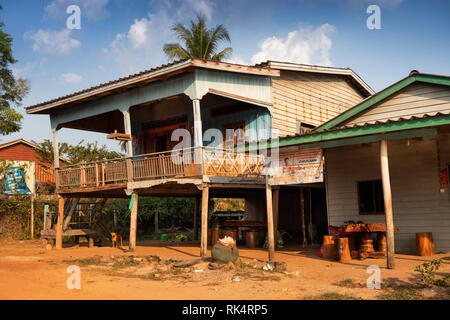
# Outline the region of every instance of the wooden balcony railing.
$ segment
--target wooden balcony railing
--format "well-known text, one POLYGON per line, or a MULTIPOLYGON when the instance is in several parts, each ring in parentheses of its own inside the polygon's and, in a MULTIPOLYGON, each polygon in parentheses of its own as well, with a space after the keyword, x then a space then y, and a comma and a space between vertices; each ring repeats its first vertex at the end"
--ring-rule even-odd
POLYGON ((261 155, 228 152, 222 149, 206 147, 190 148, 135 156, 127 158, 113 159, 62 167, 56 170, 58 189, 96 187, 129 182, 169 178, 180 178, 199 177, 203 175, 233 177, 262 177, 265 164, 265 157, 261 155))

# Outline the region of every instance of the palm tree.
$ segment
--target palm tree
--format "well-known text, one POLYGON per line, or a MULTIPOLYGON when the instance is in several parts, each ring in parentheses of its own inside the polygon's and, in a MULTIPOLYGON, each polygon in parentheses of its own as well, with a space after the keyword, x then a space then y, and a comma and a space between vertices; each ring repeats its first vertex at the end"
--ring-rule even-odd
POLYGON ((222 24, 218 25, 214 28, 209 29, 205 26, 205 16, 197 15, 197 23, 191 20, 191 25, 189 29, 179 23, 173 25, 172 30, 183 45, 172 43, 165 44, 163 50, 170 60, 190 58, 198 58, 207 60, 220 61, 229 56, 232 51, 232 47, 227 47, 221 51, 217 52, 219 44, 224 41, 230 42, 230 37, 228 32, 222 24))

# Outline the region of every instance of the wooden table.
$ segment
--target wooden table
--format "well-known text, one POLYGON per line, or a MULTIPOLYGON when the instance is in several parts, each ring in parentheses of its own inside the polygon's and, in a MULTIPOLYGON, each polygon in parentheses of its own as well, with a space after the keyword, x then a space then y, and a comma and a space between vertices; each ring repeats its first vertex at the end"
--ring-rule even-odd
MULTIPOLYGON (((261 229, 267 228, 267 223, 261 221, 241 220, 226 220, 220 224, 220 227, 227 227, 232 229, 233 238, 237 239, 238 232, 238 228, 243 227, 250 228, 249 232, 258 232, 260 228, 261 229)), ((247 245, 249 246, 248 242, 247 245)))
MULTIPOLYGON (((354 237, 359 236, 359 245, 370 239, 370 233, 377 233, 377 244, 379 251, 385 252, 386 248, 386 227, 385 223, 370 223, 366 224, 362 223, 357 224, 346 224, 342 225, 338 228, 338 232, 343 236, 347 235, 350 236, 349 239, 350 251, 355 250, 354 237)), ((398 228, 394 226, 394 231, 398 231, 398 228)))
POLYGON ((226 220, 219 225, 222 227, 227 227, 231 228, 236 229, 240 227, 247 227, 251 229, 267 228, 267 223, 260 221, 240 220, 226 220))

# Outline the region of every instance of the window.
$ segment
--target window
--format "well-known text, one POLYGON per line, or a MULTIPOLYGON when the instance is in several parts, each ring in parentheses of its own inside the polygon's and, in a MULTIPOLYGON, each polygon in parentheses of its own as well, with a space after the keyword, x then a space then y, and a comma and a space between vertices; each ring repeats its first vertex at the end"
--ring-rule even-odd
POLYGON ((384 214, 384 202, 382 184, 381 180, 373 180, 371 181, 362 181, 358 182, 359 214, 384 214))
POLYGON ((298 134, 303 135, 308 132, 312 130, 314 127, 315 126, 305 123, 304 123, 298 120, 296 120, 296 126, 297 132, 298 134))
POLYGON ((240 145, 245 143, 245 122, 243 121, 241 122, 240 122, 224 125, 223 128, 224 148, 228 150, 233 148, 238 145, 240 145))

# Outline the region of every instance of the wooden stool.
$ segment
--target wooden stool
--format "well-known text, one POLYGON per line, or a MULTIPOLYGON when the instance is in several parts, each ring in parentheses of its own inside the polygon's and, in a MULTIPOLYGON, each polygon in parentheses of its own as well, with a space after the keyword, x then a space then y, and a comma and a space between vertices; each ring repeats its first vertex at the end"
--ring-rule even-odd
POLYGON ((256 230, 250 230, 246 232, 246 246, 250 248, 255 248, 259 247, 259 232, 256 230))
POLYGON ((331 235, 324 235, 323 237, 322 254, 323 258, 328 259, 334 259, 335 257, 335 237, 331 235))
POLYGON ((344 237, 343 238, 339 238, 335 240, 336 246, 337 260, 340 262, 348 262, 352 260, 349 247, 349 243, 348 238, 344 237))
POLYGON ((435 254, 434 247, 433 237, 431 232, 427 232, 425 233, 416 233, 416 252, 418 256, 430 256, 435 254))

